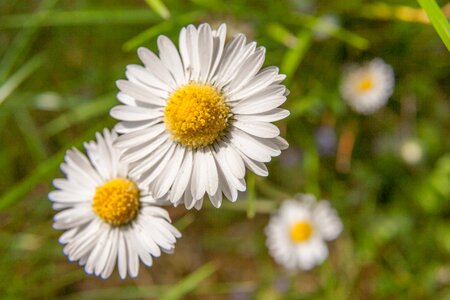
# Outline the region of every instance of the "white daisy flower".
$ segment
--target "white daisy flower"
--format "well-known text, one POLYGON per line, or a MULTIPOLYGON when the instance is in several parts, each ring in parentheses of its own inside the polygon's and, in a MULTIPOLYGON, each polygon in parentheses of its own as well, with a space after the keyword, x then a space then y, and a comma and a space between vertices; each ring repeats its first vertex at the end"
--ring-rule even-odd
POLYGON ((184 203, 187 208, 200 208, 206 193, 215 207, 220 207, 223 194, 232 201, 237 200, 238 192, 246 190, 245 166, 258 175, 267 176, 268 172, 265 164, 289 145, 279 136, 280 132, 276 126, 270 123, 288 117, 289 111, 278 108, 285 101, 288 91, 280 82, 285 79, 285 75, 279 74, 276 67, 262 68, 266 50, 262 47, 256 47, 256 42, 248 42, 243 34, 238 34, 226 43, 226 26, 222 25, 214 31, 207 23, 196 28, 192 24, 181 30, 179 38, 179 51, 166 36, 158 36, 159 57, 146 48, 138 48, 138 54, 145 66, 129 65, 126 72, 127 80, 119 80, 117 84, 120 90, 118 98, 124 105, 115 106, 110 112, 113 117, 122 121, 115 128, 121 134, 116 145, 124 150, 122 158, 126 161, 136 163, 130 174, 140 177, 157 198, 165 196, 174 204, 184 203))
POLYGON ((342 224, 335 210, 331 207, 329 202, 324 200, 317 202, 315 196, 309 195, 301 195, 298 200, 286 200, 281 206, 278 212, 272 216, 265 230, 267 237, 267 246, 272 257, 280 264, 290 270, 308 270, 322 263, 328 255, 328 249, 325 241, 329 241, 337 238, 342 230, 342 224))
POLYGON ((395 80, 393 70, 391 66, 387 64, 381 59, 378 58, 373 60, 369 63, 363 66, 352 66, 345 72, 341 86, 341 94, 344 99, 352 109, 361 114, 370 114, 378 110, 386 103, 393 92, 395 80))
POLYGON ((181 237, 179 231, 170 224, 170 219, 167 211, 154 205, 155 201, 146 190, 141 187, 136 179, 128 173, 128 164, 119 160, 119 152, 111 145, 118 136, 115 132, 110 132, 105 129, 103 135, 96 133, 97 142, 91 141, 84 145, 87 151, 88 158, 75 148, 68 150, 65 156, 65 162, 61 164, 61 169, 67 178, 53 180, 53 184, 57 190, 50 192, 49 197, 55 210, 63 210, 55 215, 53 227, 59 230, 66 230, 59 239, 60 243, 65 244, 63 251, 70 261, 78 261, 88 274, 94 274, 103 278, 109 278, 117 262, 119 274, 122 279, 128 275, 136 278, 139 268, 139 259, 147 266, 152 266, 152 257, 159 257, 162 252, 172 252, 177 238, 181 237))
POLYGON ((421 145, 416 139, 411 138, 406 140, 401 144, 400 149, 400 154, 404 161, 410 165, 414 165, 420 162, 423 156, 423 149, 421 145))

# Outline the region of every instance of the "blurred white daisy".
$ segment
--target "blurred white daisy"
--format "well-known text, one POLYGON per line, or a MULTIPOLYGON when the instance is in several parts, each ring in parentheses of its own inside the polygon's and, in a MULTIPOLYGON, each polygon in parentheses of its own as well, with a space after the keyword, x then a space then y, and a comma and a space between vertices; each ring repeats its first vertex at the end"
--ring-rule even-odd
POLYGON ((370 114, 378 110, 386 103, 393 92, 395 80, 393 70, 391 66, 387 64, 381 59, 377 58, 362 66, 352 66, 347 70, 345 71, 341 85, 341 94, 344 99, 352 109, 361 114, 370 114))
POLYGON ((423 156, 423 149, 421 145, 416 139, 410 138, 403 142, 400 147, 400 154, 404 161, 410 165, 414 165, 420 162, 423 156))
POLYGON ((61 164, 61 169, 67 178, 55 179, 53 183, 57 190, 50 192, 49 197, 55 210, 63 210, 55 215, 53 227, 65 231, 58 240, 64 245, 63 251, 70 261, 78 261, 79 265, 84 266, 87 273, 107 278, 110 276, 117 262, 120 277, 125 278, 127 274, 131 277, 137 277, 139 268, 139 259, 147 266, 152 266, 152 257, 160 257, 161 251, 169 253, 173 251, 175 242, 181 235, 176 228, 171 225, 168 213, 163 209, 155 205, 155 201, 146 190, 141 188, 133 176, 128 175, 128 164, 119 160, 119 152, 111 145, 117 137, 116 132, 110 132, 105 129, 102 134, 96 133, 96 140, 85 144, 88 158, 75 148, 68 150, 65 156, 65 162, 61 164))
POLYGON ((138 48, 138 54, 145 66, 129 65, 126 72, 127 80, 119 80, 117 84, 120 90, 118 98, 124 105, 115 106, 111 111, 112 116, 121 121, 115 128, 121 134, 116 145, 124 150, 122 157, 125 161, 136 163, 130 174, 141 178, 158 199, 166 195, 175 206, 183 202, 188 209, 201 207, 206 193, 215 207, 220 207, 223 194, 232 201, 237 200, 238 192, 246 190, 245 166, 258 175, 267 176, 268 172, 265 164, 289 145, 279 136, 280 130, 270 122, 282 119, 289 115, 289 111, 278 108, 286 99, 288 91, 280 82, 285 79, 285 75, 279 74, 276 67, 262 68, 266 50, 262 47, 256 47, 256 42, 248 42, 243 34, 238 34, 225 44, 226 26, 222 25, 215 31, 206 23, 197 28, 192 25, 182 28, 179 38, 179 51, 166 36, 158 36, 159 57, 146 48, 138 48))
POLYGON ((309 195, 300 195, 297 200, 286 200, 281 206, 279 210, 271 218, 268 225, 265 230, 267 237, 267 246, 272 257, 280 264, 290 270, 308 270, 322 263, 328 255, 328 249, 325 241, 329 241, 337 238, 342 230, 342 224, 335 210, 331 207, 329 202, 324 200, 317 202, 315 196, 309 195))

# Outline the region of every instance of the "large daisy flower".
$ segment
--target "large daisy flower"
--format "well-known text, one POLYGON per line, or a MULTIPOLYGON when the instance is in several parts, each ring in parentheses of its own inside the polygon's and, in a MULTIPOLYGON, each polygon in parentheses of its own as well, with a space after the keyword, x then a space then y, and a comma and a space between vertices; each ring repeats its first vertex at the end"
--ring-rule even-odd
POLYGON ((391 66, 387 64, 381 59, 377 58, 362 66, 351 66, 345 73, 341 85, 341 94, 344 99, 352 109, 361 114, 370 114, 378 110, 386 103, 393 92, 395 80, 393 70, 391 66))
POLYGON ((265 231, 267 236, 267 246, 272 257, 280 264, 290 270, 308 270, 322 263, 328 255, 328 249, 325 241, 329 241, 337 238, 342 230, 342 224, 335 210, 331 207, 329 202, 324 200, 316 202, 316 198, 312 195, 302 195, 296 200, 288 200, 283 203, 278 211, 271 218, 265 231))
POLYGON ((116 132, 110 132, 105 129, 102 135, 97 132, 96 141, 85 142, 88 158, 76 149, 68 150, 65 156, 65 162, 61 164, 61 169, 67 178, 55 179, 53 183, 57 190, 50 192, 49 197, 55 210, 62 210, 54 216, 54 228, 65 231, 58 240, 64 245, 63 251, 70 261, 78 261, 88 274, 94 274, 103 278, 108 278, 112 273, 117 262, 120 277, 124 279, 128 275, 135 278, 138 274, 139 260, 148 266, 152 266, 152 257, 160 257, 161 251, 172 252, 176 241, 181 235, 176 228, 171 225, 168 213, 163 209, 155 205, 155 201, 146 190, 141 187, 136 179, 128 173, 128 164, 119 160, 119 152, 111 145, 117 137, 116 132))
POLYGON ((226 43, 226 26, 222 25, 215 31, 206 23, 196 28, 192 24, 181 30, 179 38, 179 51, 166 36, 158 36, 159 57, 146 48, 138 48, 138 54, 145 66, 129 65, 126 72, 127 80, 119 80, 117 84, 120 90, 118 98, 123 104, 111 109, 111 116, 122 121, 114 128, 121 134, 116 145, 124 150, 122 158, 126 161, 136 163, 130 174, 140 177, 158 199, 166 195, 172 204, 184 203, 187 208, 201 208, 204 195, 208 195, 213 205, 219 207, 222 201, 222 193, 233 202, 237 199, 238 191, 246 190, 245 173, 246 167, 258 175, 268 176, 265 164, 289 145, 279 136, 280 130, 270 122, 282 119, 289 115, 289 111, 278 108, 286 99, 288 92, 285 86, 279 83, 286 78, 274 67, 262 68, 266 50, 262 47, 256 47, 256 42, 248 42, 243 34, 238 34, 226 43))

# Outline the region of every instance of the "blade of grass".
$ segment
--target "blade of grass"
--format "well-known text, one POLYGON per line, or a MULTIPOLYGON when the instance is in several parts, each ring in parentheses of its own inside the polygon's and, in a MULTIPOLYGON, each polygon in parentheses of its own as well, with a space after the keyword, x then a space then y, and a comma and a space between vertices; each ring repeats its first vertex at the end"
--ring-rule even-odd
POLYGON ((164 21, 152 27, 151 27, 144 31, 140 33, 125 43, 124 44, 122 48, 125 52, 128 52, 133 50, 137 48, 143 44, 147 41, 159 35, 163 32, 167 32, 174 26, 174 22, 164 21))
POLYGON ((292 48, 297 44, 297 37, 294 35, 287 29, 282 25, 278 23, 269 23, 266 28, 267 33, 270 37, 279 42, 287 47, 292 48))
POLYGON ((429 24, 429 20, 423 10, 420 9, 402 5, 391 5, 386 3, 380 2, 375 3, 363 5, 358 12, 358 16, 361 17, 373 19, 390 20, 399 20, 399 21, 416 23, 429 24))
MULTIPOLYGON (((255 207, 254 209, 255 213, 264 214, 268 214, 274 211, 275 208, 277 203, 276 201, 260 198, 255 200, 255 207)), ((222 208, 228 210, 244 212, 247 212, 248 208, 248 204, 244 201, 238 201, 234 203, 228 202, 230 201, 226 201, 222 204, 222 208)), ((288 199, 288 196, 284 197, 288 199)), ((213 206, 209 208, 213 209, 213 206)))
POLYGON ((81 291, 77 293, 70 294, 62 299, 71 299, 75 300, 80 299, 88 300, 103 299, 110 299, 108 300, 119 299, 121 300, 126 299, 136 299, 149 298, 154 299, 164 291, 171 288, 169 287, 171 286, 162 285, 158 286, 127 286, 115 288, 107 288, 101 289, 87 290, 81 291))
POLYGON ((177 17, 176 20, 159 22, 161 23, 155 25, 140 33, 126 42, 122 47, 124 51, 128 52, 137 48, 146 42, 163 33, 169 31, 176 26, 183 26, 187 24, 192 23, 199 19, 202 15, 201 12, 196 11, 191 13, 190 13, 177 17))
POLYGON ((289 83, 292 77, 296 71, 304 56, 310 47, 312 42, 312 34, 310 30, 303 30, 298 33, 297 37, 297 41, 294 47, 288 50, 284 56, 281 65, 281 72, 287 75, 287 79, 285 80, 289 83))
POLYGON ((446 46, 450 52, 450 26, 448 21, 441 10, 437 4, 434 0, 418 0, 418 2, 423 9, 424 9, 432 24, 435 29, 443 42, 446 46))
POLYGON ((160 0, 145 0, 146 3, 159 15, 164 19, 169 19, 171 15, 170 12, 163 2, 160 0))
MULTIPOLYGON (((333 24, 333 29, 326 32, 331 36, 344 42, 358 49, 364 50, 369 47, 369 41, 365 38, 343 28, 337 24, 333 24)), ((291 17, 287 19, 288 22, 293 24, 300 25, 309 29, 312 30, 317 26, 320 26, 320 22, 326 22, 326 19, 312 16, 304 14, 295 13, 291 17)))
POLYGON ((131 24, 145 24, 158 22, 161 19, 153 12, 148 10, 140 9, 127 9, 115 10, 107 9, 103 10, 67 11, 51 11, 41 12, 33 15, 27 14, 4 16, 0 21, 0 29, 11 28, 31 27, 52 26, 70 26, 93 25, 131 24), (43 20, 38 23, 30 23, 25 21, 33 17, 43 20))
POLYGON ((167 292, 160 296, 160 300, 169 300, 182 299, 186 295, 197 287, 200 283, 211 275, 217 270, 217 266, 211 262, 204 265, 196 270, 188 276, 182 280, 171 287, 167 292))
POLYGON ((115 94, 111 93, 101 97, 94 101, 83 104, 76 107, 70 111, 66 113, 62 114, 58 117, 47 123, 43 128, 43 135, 49 137, 55 135, 60 132, 74 125, 82 123, 99 116, 106 115, 107 113, 117 102, 115 98, 115 94))
POLYGON ((14 117, 16 119, 18 127, 24 137, 27 146, 30 154, 33 158, 35 162, 39 162, 44 160, 48 158, 47 150, 41 138, 41 134, 27 109, 23 109, 15 112, 14 117))
POLYGON ((256 210, 256 178, 254 174, 253 173, 249 173, 247 179, 247 217, 251 219, 254 218, 256 210))
MULTIPOLYGON (((0 211, 13 204, 32 190, 35 186, 41 182, 49 180, 50 176, 54 174, 63 159, 66 149, 63 149, 45 161, 40 164, 27 176, 19 182, 10 188, 7 192, 0 196, 0 211)), ((75 147, 79 147, 85 141, 92 138, 95 132, 105 127, 105 124, 102 123, 94 126, 85 134, 76 140, 73 144, 75 147)))
MULTIPOLYGON (((14 67, 19 61, 21 57, 25 56, 28 49, 37 33, 37 28, 48 16, 48 10, 54 6, 57 2, 57 0, 44 0, 34 14, 28 15, 28 17, 18 22, 16 21, 11 23, 18 27, 32 27, 23 30, 18 33, 8 48, 0 62, 0 83, 4 82, 11 72, 14 67)), ((2 16, 0 23, 0 25, 4 19, 8 16, 2 16)))
POLYGON ((2 104, 5 99, 13 93, 20 84, 42 65, 43 59, 41 55, 37 55, 30 60, 26 63, 14 74, 2 85, 0 87, 0 104, 2 104))

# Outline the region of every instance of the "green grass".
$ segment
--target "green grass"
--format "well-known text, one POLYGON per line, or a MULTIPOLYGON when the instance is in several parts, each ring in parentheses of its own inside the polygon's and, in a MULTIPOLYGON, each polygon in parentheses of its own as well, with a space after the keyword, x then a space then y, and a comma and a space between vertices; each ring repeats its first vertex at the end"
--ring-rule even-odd
POLYGON ((367 3, 363 1, 274 1, 206 0, 78 1, 43 0, 39 1, 0 1, 0 260, 0 294, 2 299, 330 299, 450 299, 450 293, 450 221, 450 151, 448 22, 443 12, 448 10, 445 1, 418 1, 420 5, 402 0, 367 3), (107 112, 117 103, 115 81, 124 78, 125 65, 138 63, 136 48, 144 46, 156 51, 156 37, 162 33, 177 42, 180 28, 188 23, 210 22, 214 27, 226 22, 230 33, 242 32, 266 48, 266 65, 277 65, 288 77, 285 83, 291 92, 284 106, 292 112, 287 119, 276 123, 291 147, 268 164, 270 175, 265 178, 247 175, 248 190, 235 204, 225 200, 220 210, 208 205, 200 211, 186 211, 181 207, 168 209, 175 225, 183 234, 173 254, 156 258, 151 269, 141 266, 139 278, 121 281, 115 272, 108 281, 89 276, 76 264, 68 262, 57 239, 61 233, 51 229, 53 212, 47 197, 53 178, 62 176, 59 166, 67 149, 94 138, 94 132, 116 124, 107 112), (341 237, 330 244, 330 256, 324 264, 308 272, 290 274, 275 264, 266 249, 264 231, 269 217, 284 199, 306 191, 330 200, 341 216, 345 229, 341 237), (370 116, 358 116, 346 106, 339 93, 340 76, 347 64, 363 62, 379 56, 392 66, 396 75, 395 91, 385 108, 370 116), (407 163, 400 152, 405 140, 413 140, 420 144, 424 156, 415 164, 407 163), (335 151, 344 136, 355 138, 351 156, 344 164, 335 151), (330 131, 328 150, 318 143, 319 129, 330 131))

